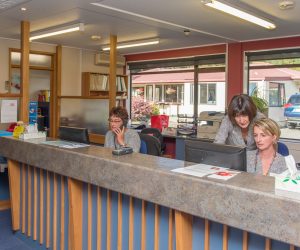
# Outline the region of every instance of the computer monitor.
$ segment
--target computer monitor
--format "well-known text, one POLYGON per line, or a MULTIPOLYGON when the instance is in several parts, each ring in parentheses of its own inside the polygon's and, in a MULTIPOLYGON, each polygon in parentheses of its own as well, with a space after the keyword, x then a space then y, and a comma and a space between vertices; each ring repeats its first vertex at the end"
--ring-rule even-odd
POLYGON ((77 142, 89 144, 89 140, 88 129, 86 128, 73 127, 65 126, 60 126, 59 129, 59 138, 62 140, 72 141, 77 142))
POLYGON ((242 171, 247 171, 246 152, 246 148, 244 147, 228 145, 212 143, 213 142, 208 142, 196 140, 185 140, 185 160, 190 162, 201 163, 234 169, 242 171))

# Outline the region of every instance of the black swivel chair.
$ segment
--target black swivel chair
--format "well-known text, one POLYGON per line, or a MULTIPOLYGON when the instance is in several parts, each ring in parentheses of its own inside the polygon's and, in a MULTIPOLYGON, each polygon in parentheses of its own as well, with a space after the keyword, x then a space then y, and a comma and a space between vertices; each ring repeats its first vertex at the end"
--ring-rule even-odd
POLYGON ((141 148, 140 153, 142 153, 156 156, 160 156, 161 154, 161 146, 159 140, 155 137, 150 135, 139 133, 139 134, 141 141, 141 148))
POLYGON ((141 132, 142 134, 146 134, 152 136, 153 136, 159 140, 161 147, 161 153, 163 154, 166 148, 166 144, 163 141, 163 137, 159 129, 155 128, 144 128, 144 130, 143 128, 141 132))

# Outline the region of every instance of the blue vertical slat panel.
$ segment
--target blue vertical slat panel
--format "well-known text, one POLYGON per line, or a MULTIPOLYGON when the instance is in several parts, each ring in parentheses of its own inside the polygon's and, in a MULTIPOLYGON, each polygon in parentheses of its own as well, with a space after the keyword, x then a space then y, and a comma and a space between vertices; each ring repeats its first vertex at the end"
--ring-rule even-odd
POLYGON ((106 249, 107 241, 107 233, 106 229, 107 219, 107 189, 105 189, 101 188, 101 205, 102 203, 101 216, 101 249, 106 249))
POLYGON ((210 248, 211 250, 218 249, 222 249, 223 243, 223 226, 222 224, 210 221, 210 248))
POLYGON ((39 242, 40 238, 40 232, 39 228, 40 222, 40 171, 42 171, 38 168, 36 169, 37 181, 37 195, 36 193, 37 197, 37 215, 36 213, 37 219, 36 218, 37 223, 37 242, 39 242))
POLYGON ((65 228, 64 235, 64 249, 67 250, 69 249, 69 226, 68 228, 69 222, 69 201, 68 184, 68 178, 66 177, 64 177, 64 205, 65 203, 64 212, 64 230, 65 228))
POLYGON ((161 206, 160 209, 160 213, 159 232, 159 250, 168 249, 168 245, 169 229, 169 208, 168 208, 161 206))
POLYGON ((24 213, 25 219, 25 232, 26 236, 28 232, 28 176, 29 178, 28 173, 28 167, 29 166, 25 165, 25 215, 24 213))
POLYGON ((233 250, 237 250, 242 249, 243 243, 243 230, 237 229, 238 228, 228 227, 228 249, 233 250))
POLYGON ((46 219, 47 215, 46 217, 47 209, 47 173, 44 169, 43 171, 43 175, 44 179, 43 184, 43 193, 44 191, 43 198, 43 205, 44 209, 43 214, 43 235, 44 233, 43 239, 44 239, 43 241, 45 245, 46 241, 46 225, 47 221, 46 219))
POLYGON ((19 164, 20 170, 20 212, 19 210, 20 216, 20 230, 22 227, 22 220, 24 215, 22 213, 22 208, 23 200, 22 193, 23 187, 22 189, 23 185, 23 177, 24 173, 23 171, 22 164, 19 164))
POLYGON ((118 239, 118 222, 120 218, 118 218, 118 193, 116 192, 111 191, 111 212, 111 249, 117 249, 118 239))
MULTIPOLYGON (((205 227, 205 223, 204 219, 197 217, 193 217, 193 221, 192 240, 192 249, 195 250, 204 250, 204 243, 205 227)), ((175 234, 174 237, 175 239, 175 234)))
POLYGON ((153 250, 154 248, 154 237, 155 231, 154 233, 155 227, 155 206, 153 203, 147 202, 146 203, 146 250, 153 250))
POLYGON ((271 249, 274 250, 289 250, 290 248, 290 244, 289 244, 275 240, 272 240, 271 243, 271 249))
POLYGON ((60 175, 56 175, 57 185, 57 202, 56 200, 57 208, 57 229, 56 234, 57 239, 56 243, 57 245, 57 249, 60 250, 61 236, 60 230, 61 216, 61 177, 60 175))
POLYGON ((6 168, 5 172, 1 173, 0 174, 0 200, 9 200, 10 198, 9 189, 8 172, 6 168))
POLYGON ((248 250, 264 250, 265 248, 265 237, 252 233, 248 233, 248 250))
POLYGON ((129 242, 129 196, 125 195, 122 195, 122 249, 126 250, 127 248, 128 250, 129 242))
POLYGON ((134 218, 133 241, 133 249, 136 250, 140 250, 141 244, 141 222, 142 200, 138 199, 135 198, 133 204, 134 202, 134 218))
POLYGON ((31 233, 31 237, 33 237, 34 219, 34 198, 35 194, 34 187, 34 167, 31 167, 29 173, 30 176, 29 177, 31 181, 31 191, 30 189, 31 193, 31 219, 30 223, 31 233))
POLYGON ((95 250, 97 249, 97 216, 97 187, 93 185, 92 186, 92 249, 95 250))
POLYGON ((50 186, 50 248, 54 247, 53 246, 53 207, 54 203, 53 202, 54 186, 54 177, 52 172, 49 172, 50 186))
POLYGON ((88 239, 87 241, 88 235, 88 198, 88 184, 84 183, 83 184, 83 190, 82 194, 83 196, 82 203, 83 201, 82 208, 82 249, 87 249, 88 247, 88 239))

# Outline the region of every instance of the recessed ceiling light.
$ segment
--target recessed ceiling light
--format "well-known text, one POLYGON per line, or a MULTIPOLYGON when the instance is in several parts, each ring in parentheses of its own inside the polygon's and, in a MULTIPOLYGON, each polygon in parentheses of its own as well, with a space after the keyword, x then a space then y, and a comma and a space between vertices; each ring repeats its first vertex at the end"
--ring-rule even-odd
POLYGON ((26 11, 27 9, 28 8, 22 7, 21 6, 21 11, 26 11))

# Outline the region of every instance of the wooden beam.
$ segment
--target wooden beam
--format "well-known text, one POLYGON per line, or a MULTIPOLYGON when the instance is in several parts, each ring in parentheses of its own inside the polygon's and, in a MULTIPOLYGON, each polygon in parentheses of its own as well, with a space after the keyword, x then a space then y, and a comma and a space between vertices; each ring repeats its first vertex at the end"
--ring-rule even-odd
POLYGON ((109 77, 109 110, 116 105, 116 73, 117 63, 116 65, 117 57, 117 48, 116 50, 117 42, 117 37, 113 35, 110 35, 110 58, 109 77))
POLYGON ((23 122, 28 123, 29 119, 29 66, 29 56, 30 44, 29 40, 30 30, 30 23, 27 21, 22 21, 21 24, 21 73, 20 77, 21 83, 21 94, 22 96, 20 106, 20 120, 25 121, 23 122))
POLYGON ((12 223, 12 229, 15 230, 19 230, 20 228, 20 182, 21 184, 20 175, 20 170, 21 172, 20 164, 17 162, 12 160, 8 160, 8 174, 9 178, 10 198, 11 207, 12 223))
POLYGON ((192 215, 191 215, 175 210, 175 225, 176 249, 179 250, 192 250, 192 215))
POLYGON ((60 124, 61 101, 59 97, 57 96, 61 96, 61 85, 62 65, 62 46, 60 45, 56 47, 56 56, 55 65, 56 65, 55 69, 56 75, 53 87, 53 90, 51 94, 50 99, 52 106, 50 110, 50 135, 52 134, 53 137, 57 137, 58 133, 58 128, 60 124), (51 98, 52 95, 52 100, 51 98))

